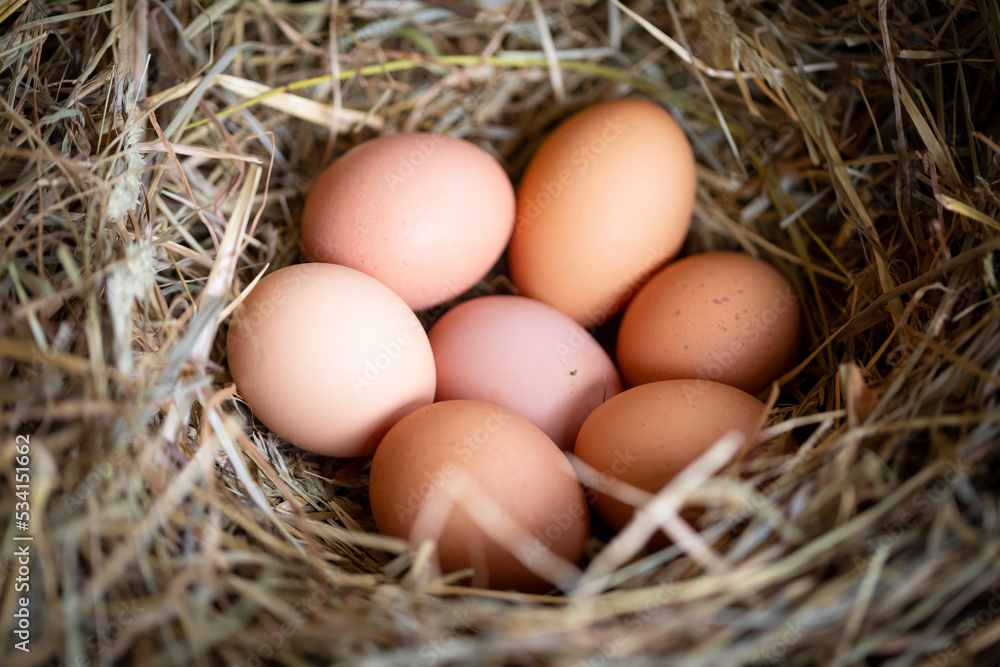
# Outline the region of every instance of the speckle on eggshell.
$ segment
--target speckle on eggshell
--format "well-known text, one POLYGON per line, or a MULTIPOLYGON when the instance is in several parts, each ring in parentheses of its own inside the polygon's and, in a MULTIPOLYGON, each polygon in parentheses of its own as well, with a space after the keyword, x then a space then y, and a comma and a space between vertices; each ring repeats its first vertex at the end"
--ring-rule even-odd
POLYGON ((797 298, 787 280, 770 264, 741 253, 727 252, 708 252, 689 256, 664 267, 635 296, 626 311, 621 324, 617 346, 619 367, 628 387, 668 379, 702 379, 722 382, 756 394, 792 367, 797 356, 801 339, 801 314, 797 298))

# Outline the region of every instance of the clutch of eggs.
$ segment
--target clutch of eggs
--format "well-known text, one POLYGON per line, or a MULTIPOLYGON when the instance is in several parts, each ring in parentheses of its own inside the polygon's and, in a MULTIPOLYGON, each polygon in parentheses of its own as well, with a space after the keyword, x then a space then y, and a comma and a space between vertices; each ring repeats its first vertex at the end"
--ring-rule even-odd
POLYGON ((801 313, 791 285, 772 265, 739 253, 703 253, 675 261, 690 227, 696 184, 693 152, 682 130, 665 110, 647 101, 624 99, 595 105, 570 116, 539 145, 515 191, 502 166, 485 149, 461 139, 421 133, 398 134, 367 141, 339 157, 319 175, 305 203, 301 241, 311 263, 282 268, 264 277, 236 309, 227 338, 228 365, 241 397, 263 424, 295 446, 332 457, 374 456, 370 475, 370 504, 379 531, 408 540, 415 548, 432 539, 442 574, 471 569, 471 585, 536 592, 572 585, 589 529, 588 502, 612 528, 622 529, 635 511, 602 488, 582 486, 564 451, 611 479, 653 495, 729 429, 749 435, 766 419, 764 404, 754 396, 787 371, 798 357, 801 313), (488 274, 505 250, 517 296, 480 296, 450 308, 426 334, 414 312, 454 300, 488 274), (624 310, 614 362, 589 331, 624 310))

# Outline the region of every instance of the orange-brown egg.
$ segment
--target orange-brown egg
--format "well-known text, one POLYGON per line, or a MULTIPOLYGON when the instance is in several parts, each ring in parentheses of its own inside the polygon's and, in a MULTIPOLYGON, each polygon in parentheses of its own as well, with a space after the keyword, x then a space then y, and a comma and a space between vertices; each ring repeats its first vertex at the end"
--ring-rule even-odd
POLYGON ((653 103, 635 99, 624 99, 591 106, 566 120, 542 143, 526 170, 517 192, 517 219, 508 254, 512 279, 521 294, 547 303, 587 326, 598 325, 620 310, 631 295, 658 268, 678 252, 689 228, 695 192, 695 165, 692 150, 682 130, 667 112, 653 103))
POLYGON ((540 572, 546 554, 559 556, 564 569, 580 559, 589 530, 587 502, 574 470, 560 449, 539 428, 509 410, 479 401, 457 400, 436 403, 411 413, 388 432, 375 453, 370 476, 371 510, 381 533, 407 539, 416 547, 426 540, 437 541, 440 566, 446 573, 473 567, 473 586, 540 592, 554 587, 540 572))
POLYGON ((652 494, 657 493, 678 474, 729 431, 737 431, 747 436, 759 425, 766 412, 766 406, 757 398, 731 386, 705 380, 672 380, 645 384, 628 390, 610 399, 595 410, 584 423, 577 438, 575 456, 601 474, 602 483, 589 491, 594 508, 609 525, 620 530, 632 519, 634 508, 605 493, 613 480, 619 480, 652 494))
POLYGON ((669 379, 707 379, 731 385, 753 394, 758 393, 792 367, 798 354, 802 334, 800 310, 797 297, 788 281, 770 264, 741 253, 729 252, 709 252, 689 256, 664 267, 638 293, 629 305, 622 320, 617 343, 617 361, 628 386, 669 379))

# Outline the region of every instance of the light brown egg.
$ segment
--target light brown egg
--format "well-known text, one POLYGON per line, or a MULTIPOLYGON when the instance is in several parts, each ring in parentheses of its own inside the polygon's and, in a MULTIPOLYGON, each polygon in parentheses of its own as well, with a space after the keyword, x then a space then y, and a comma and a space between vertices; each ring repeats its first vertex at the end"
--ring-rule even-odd
POLYGON ((240 394, 260 421, 289 442, 305 450, 331 456, 350 457, 370 455, 386 431, 402 416, 434 400, 436 371, 429 342, 416 316, 396 294, 373 278, 351 268, 331 264, 315 263, 288 266, 263 277, 235 312, 228 331, 227 352, 230 371, 240 394))
POLYGON ((695 192, 695 165, 692 150, 682 130, 665 110, 652 103, 635 99, 624 99, 590 106, 562 123, 540 146, 522 178, 517 195, 517 220, 508 255, 512 279, 521 294, 551 305, 586 326, 598 325, 619 311, 634 292, 654 272, 679 251, 689 228, 695 192))
POLYGON ((466 568, 475 568, 474 586, 540 592, 554 587, 531 569, 540 567, 543 553, 554 554, 575 565, 581 556, 589 530, 589 514, 583 490, 568 459, 544 433, 527 420, 503 408, 478 401, 458 400, 435 403, 409 414, 388 432, 374 455, 370 479, 371 508, 381 533, 407 539, 416 547, 426 540, 436 540, 442 571, 452 572, 466 568), (515 534, 504 534, 507 527, 495 514, 505 515, 516 527, 515 534))
POLYGON ((414 310, 424 309, 454 298, 483 278, 502 254, 514 225, 514 191, 505 171, 491 155, 470 142, 446 136, 420 133, 408 133, 381 137, 361 144, 343 155, 322 172, 308 195, 302 219, 303 244, 309 259, 349 266, 375 277, 396 292, 414 310))
MULTIPOLYGON (((577 438, 575 456, 601 474, 601 484, 587 490, 594 508, 607 523, 618 530, 623 529, 633 516, 634 508, 605 493, 613 480, 620 480, 652 494, 656 493, 730 430, 749 435, 765 415, 766 406, 757 398, 731 386, 705 380, 672 380, 646 384, 627 390, 598 407, 585 421, 577 438)), ((661 544, 664 536, 660 535, 656 542, 661 544)))
POLYGON ((801 315, 797 297, 786 279, 770 264, 741 253, 727 252, 708 252, 689 256, 664 267, 638 293, 629 305, 622 320, 617 343, 617 358, 620 370, 628 386, 669 379, 707 379, 731 385, 756 395, 795 364, 801 341, 801 315))

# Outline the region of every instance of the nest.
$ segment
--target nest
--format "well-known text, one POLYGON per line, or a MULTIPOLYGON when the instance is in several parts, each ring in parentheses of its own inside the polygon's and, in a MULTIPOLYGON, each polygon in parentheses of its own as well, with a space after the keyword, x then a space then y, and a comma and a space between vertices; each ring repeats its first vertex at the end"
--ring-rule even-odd
MULTIPOLYGON (((30 653, 6 630, 4 665, 664 665, 986 665, 1000 662, 998 465, 1000 458, 1000 263, 1000 118, 997 109, 1000 14, 993 0, 874 2, 672 0, 623 4, 582 0, 381 1, 7 0, 0 3, 0 390, 4 487, 0 555, 5 619, 30 595, 30 653), (706 506, 696 543, 648 553, 630 541, 609 552, 607 533, 591 537, 584 567, 601 575, 575 594, 530 596, 471 589, 433 575, 431 554, 377 534, 367 505, 367 460, 335 460, 303 453, 252 422, 225 369, 225 328, 241 294, 264 272, 303 260, 297 220, 311 181, 335 155, 377 134, 414 129, 463 137, 493 152, 516 181, 538 143, 559 120, 592 102, 630 95, 655 100, 673 112, 692 141, 699 167, 698 201, 686 251, 733 248, 766 258, 790 278, 805 310, 806 353, 769 399, 798 447, 755 459, 756 474, 744 479, 733 466, 692 493, 706 506), (21 443, 30 443, 30 528, 16 521, 15 468, 21 443), (16 536, 31 534, 30 592, 20 592, 16 536)), ((476 290, 504 290, 498 273, 476 290)))

